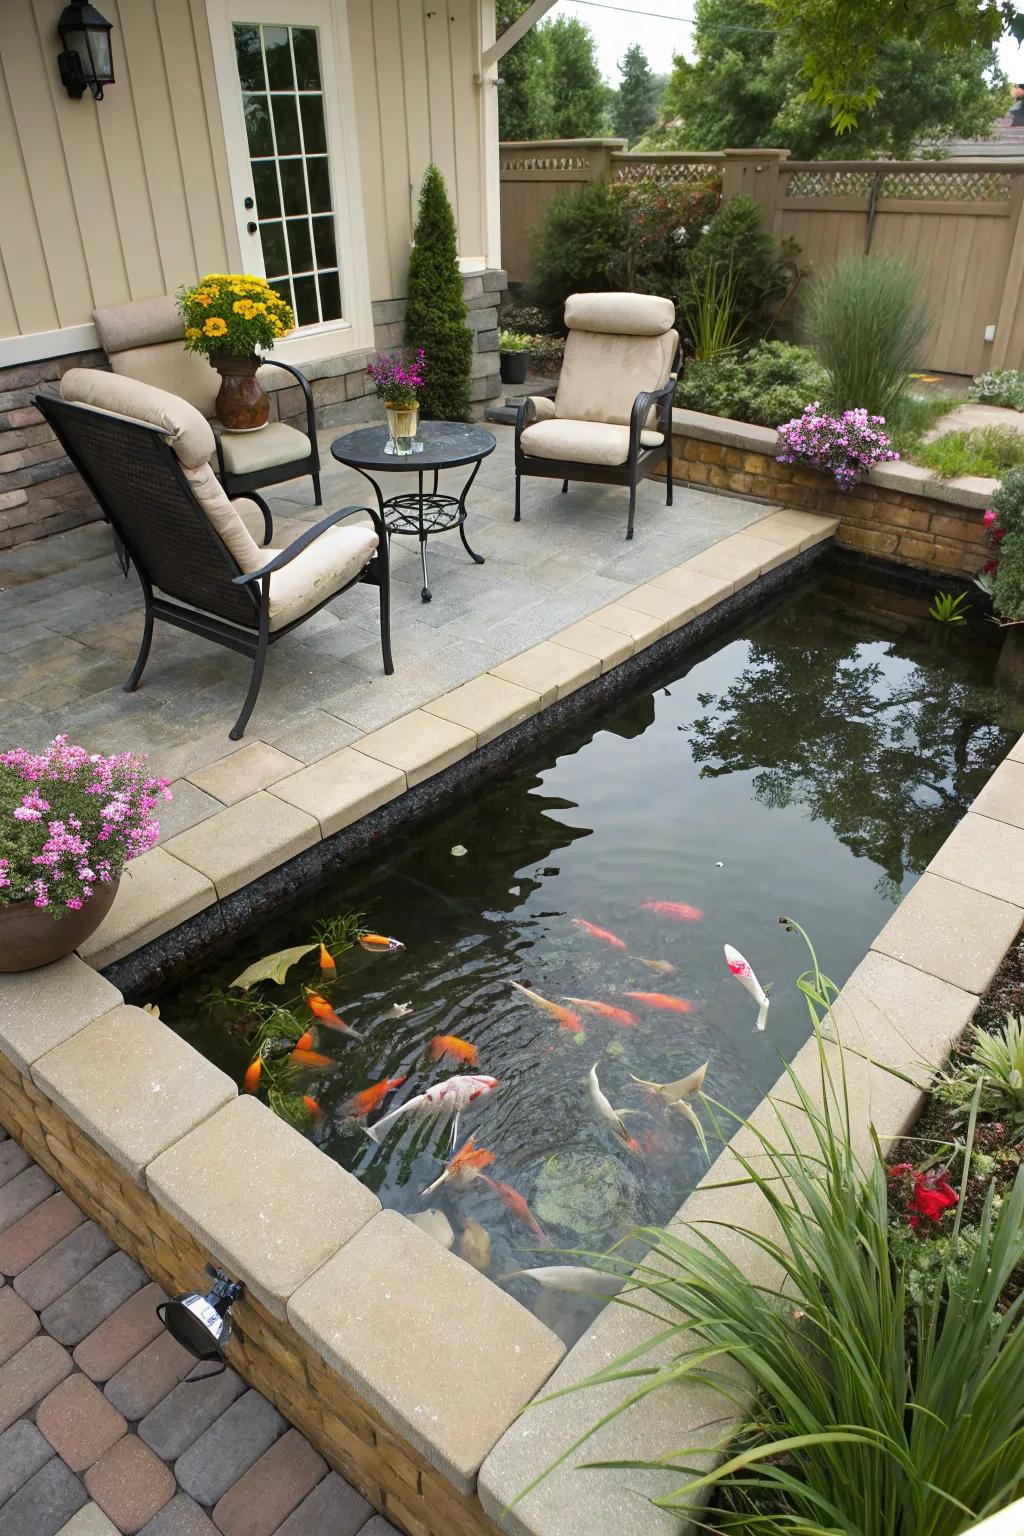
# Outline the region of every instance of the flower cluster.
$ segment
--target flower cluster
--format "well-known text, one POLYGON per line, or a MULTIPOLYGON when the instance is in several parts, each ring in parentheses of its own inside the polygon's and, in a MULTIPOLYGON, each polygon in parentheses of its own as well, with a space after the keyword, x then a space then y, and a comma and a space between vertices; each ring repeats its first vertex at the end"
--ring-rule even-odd
POLYGON ((424 348, 420 348, 412 357, 404 351, 380 356, 376 361, 369 364, 367 371, 374 385, 377 398, 391 406, 407 408, 417 403, 417 393, 424 383, 426 369, 424 348))
POLYGON ((816 401, 805 407, 801 415, 778 427, 779 445, 778 462, 789 464, 802 462, 833 476, 840 491, 851 491, 875 463, 899 460, 899 456, 884 431, 885 421, 882 416, 872 416, 863 408, 848 410, 838 417, 824 413, 820 402, 816 401))
POLYGON ((290 307, 263 278, 242 274, 209 274, 193 287, 180 289, 176 301, 185 322, 185 350, 206 354, 221 352, 243 356, 251 355, 259 348, 270 348, 294 327, 294 316, 290 307))
POLYGON ((30 901, 56 918, 83 907, 98 886, 118 879, 127 861, 154 846, 160 827, 151 814, 159 801, 171 799, 167 780, 147 776, 145 760, 130 753, 107 756, 89 753, 58 735, 42 754, 17 749, 0 754, 0 904, 30 901))
POLYGON ((991 581, 997 571, 1001 546, 1007 534, 1007 529, 1001 526, 998 513, 995 508, 990 507, 984 512, 983 521, 991 551, 991 557, 982 568, 981 577, 989 580, 982 579, 977 583, 985 590, 991 590, 991 581))
POLYGON ((907 1180, 909 1198, 906 1207, 911 1228, 918 1229, 923 1218, 935 1224, 940 1220, 945 1211, 958 1203, 958 1195, 945 1178, 945 1168, 938 1168, 927 1172, 914 1169, 908 1162, 890 1166, 888 1170, 889 1178, 907 1180))

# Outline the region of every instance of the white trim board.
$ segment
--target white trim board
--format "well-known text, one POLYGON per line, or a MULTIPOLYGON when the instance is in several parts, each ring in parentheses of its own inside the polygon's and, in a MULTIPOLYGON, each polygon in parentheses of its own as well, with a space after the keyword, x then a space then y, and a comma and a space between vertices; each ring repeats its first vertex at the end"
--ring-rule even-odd
POLYGON ((0 369, 34 361, 50 359, 68 354, 98 349, 100 345, 96 330, 92 322, 79 325, 0 339, 0 369))

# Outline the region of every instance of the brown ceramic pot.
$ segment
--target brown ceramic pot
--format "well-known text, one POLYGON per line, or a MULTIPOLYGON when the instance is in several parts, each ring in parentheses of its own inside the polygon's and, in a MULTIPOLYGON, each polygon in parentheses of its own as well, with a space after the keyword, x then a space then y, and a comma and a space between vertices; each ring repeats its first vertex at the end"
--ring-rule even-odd
POLYGON ((54 919, 47 910, 37 908, 29 901, 0 906, 0 972, 22 972, 46 965, 71 953, 97 929, 110 909, 117 893, 119 880, 97 886, 96 893, 80 910, 67 912, 61 919, 54 919))
POLYGON ((268 423, 271 402, 256 375, 262 361, 256 354, 242 355, 223 353, 212 353, 209 360, 221 377, 221 384, 215 403, 216 417, 228 431, 249 431, 259 429, 268 423))

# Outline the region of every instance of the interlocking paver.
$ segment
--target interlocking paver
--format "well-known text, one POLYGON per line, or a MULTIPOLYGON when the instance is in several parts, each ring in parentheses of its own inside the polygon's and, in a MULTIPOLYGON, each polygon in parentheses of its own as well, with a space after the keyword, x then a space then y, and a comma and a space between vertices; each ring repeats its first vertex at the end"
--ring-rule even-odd
POLYGON ((201 1504, 212 1508, 227 1491, 279 1437, 289 1426, 273 1406, 256 1391, 250 1390, 237 1400, 175 1463, 174 1472, 181 1487, 201 1504))
POLYGON ((21 1487, 55 1454, 53 1448, 36 1427, 28 1419, 21 1419, 0 1435, 0 1508, 21 1487))
POLYGON ((32 1165, 16 1175, 0 1189, 0 1233, 4 1232, 56 1191, 57 1186, 39 1167, 32 1165))
POLYGON ((196 1359, 165 1331, 158 1336, 107 1382, 104 1392, 111 1403, 131 1421, 143 1419, 189 1372, 196 1364, 196 1359))
POLYGON ((73 1369, 71 1356, 56 1340, 44 1336, 32 1339, 0 1369, 0 1431, 5 1430, 31 1408, 73 1369))
POLYGON ((125 1253, 118 1252, 105 1260, 41 1314, 44 1328, 63 1344, 77 1345, 128 1298, 146 1283, 145 1273, 138 1264, 125 1253))
POLYGON ((275 1536, 355 1536, 362 1531, 373 1514, 373 1507, 336 1472, 331 1472, 304 1500, 280 1527, 275 1536))
MULTIPOLYGON (((143 1529, 139 1536, 217 1536, 215 1526, 199 1505, 185 1493, 179 1492, 143 1529)), ((325 1531, 322 1536, 330 1536, 330 1531, 325 1531)))
POLYGON ((87 1503, 88 1496, 81 1482, 59 1458, 54 1455, 0 1510, 0 1536, 55 1536, 76 1512, 87 1503))
POLYGON ((76 1372, 61 1383, 39 1404, 36 1415, 36 1426, 74 1472, 84 1472, 126 1433, 127 1422, 106 1399, 101 1391, 82 1373, 76 1372))
POLYGON ((57 1536, 120 1536, 117 1528, 95 1503, 90 1502, 81 1508, 57 1534, 57 1536))
POLYGON ((162 1332, 162 1325, 155 1308, 167 1298, 163 1288, 152 1282, 135 1293, 78 1344, 73 1353, 75 1364, 95 1382, 106 1382, 162 1332))
POLYGON ((297 1430, 290 1429, 236 1482, 218 1502, 213 1512, 214 1523, 225 1536, 272 1536, 284 1518, 288 1516, 326 1475, 328 1468, 326 1462, 297 1430))
POLYGON ((163 1459, 169 1462, 177 1460, 226 1410, 245 1389, 245 1382, 230 1367, 216 1375, 179 1383, 138 1425, 138 1434, 163 1459))
POLYGON ((13 1277, 33 1263, 85 1221, 83 1214, 63 1191, 58 1191, 12 1225, 0 1237, 0 1274, 13 1277))
POLYGON ((382 1516, 377 1514, 360 1531, 359 1536, 402 1536, 401 1532, 382 1516))
POLYGON ((97 1267, 104 1260, 116 1251, 116 1246, 102 1229, 93 1221, 87 1221, 78 1227, 14 1279, 14 1288, 36 1312, 41 1312, 97 1267))
POLYGON ((6 1285, 0 1292, 0 1365, 4 1364, 35 1336, 39 1329, 39 1320, 34 1310, 6 1285))
POLYGON ((30 1157, 18 1143, 11 1139, 7 1139, 0 1146, 0 1186, 4 1185, 30 1165, 31 1161, 30 1157))
POLYGON ((90 1496, 126 1536, 135 1536, 174 1495, 176 1482, 171 1472, 136 1435, 125 1435, 85 1473, 85 1485, 90 1496))

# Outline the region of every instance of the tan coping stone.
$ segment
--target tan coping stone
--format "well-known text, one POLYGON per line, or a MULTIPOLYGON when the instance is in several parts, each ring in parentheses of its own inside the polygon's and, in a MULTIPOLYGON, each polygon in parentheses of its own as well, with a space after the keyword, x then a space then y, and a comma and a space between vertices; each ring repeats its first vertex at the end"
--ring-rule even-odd
POLYGON ((313 817, 265 791, 260 791, 167 841, 164 851, 197 870, 215 885, 218 897, 223 898, 292 858, 320 840, 320 826, 313 817))
POLYGON ((212 882, 196 869, 176 858, 163 845, 150 850, 128 863, 121 878, 121 884, 111 910, 91 937, 79 946, 79 954, 98 971, 187 920, 215 902, 217 893, 212 882))
POLYGON ((624 606, 647 616, 665 620, 668 632, 677 629, 696 615, 696 604, 678 593, 672 593, 651 583, 647 583, 630 591, 620 600, 624 606))
POLYGON ((290 1298, 287 1315, 298 1331, 402 1436, 463 1493, 472 1493, 479 1465, 524 1405, 539 1391, 566 1351, 563 1343, 518 1302, 396 1212, 387 1210, 375 1217, 290 1298), (457 1323, 472 1318, 471 1334, 457 1323))
POLYGON ((234 1082, 154 1016, 137 1007, 123 1005, 96 1020, 32 1064, 33 1081, 139 1185, 145 1187, 143 1171, 151 1161, 237 1095, 234 1082))
POLYGON ((381 1209, 380 1201, 352 1175, 254 1097, 239 1097, 206 1120, 147 1166, 146 1182, 155 1199, 252 1291, 271 1313, 284 1319, 288 1297, 381 1209))
POLYGON ((1024 921, 1024 907, 1015 906, 932 873, 925 873, 908 893, 872 945, 872 949, 902 961, 978 995, 986 990, 1024 921))
POLYGON ((602 674, 632 656, 635 648, 632 638, 598 624, 589 618, 577 622, 557 635, 557 642, 560 646, 576 651, 600 661, 602 674))
POLYGON ((303 767, 302 762, 261 741, 255 741, 185 776, 189 782, 226 805, 232 805, 303 767))
POLYGON ((1016 762, 1024 762, 1024 736, 1022 736, 1010 750, 1008 756, 1009 760, 1016 762))
POLYGON ((475 732, 421 709, 416 709, 383 727, 362 737, 354 751, 382 762, 404 773, 409 789, 442 771, 473 751, 477 745, 475 732))
MULTIPOLYGON (((586 654, 553 641, 545 641, 490 669, 492 675, 534 691, 539 696, 539 708, 543 709, 599 676, 601 672, 601 663, 586 654)), ((604 624, 598 614, 591 614, 590 621, 604 624)))
POLYGON ((693 569, 733 580, 737 589, 762 574, 783 564, 798 552, 796 546, 782 547, 745 531, 732 535, 685 562, 693 569))
POLYGON ((867 478, 869 483, 905 494, 915 494, 934 500, 982 510, 987 509, 999 485, 999 480, 973 476, 960 476, 945 480, 940 479, 934 471, 921 466, 901 461, 895 463, 875 465, 869 472, 867 478))
POLYGON ((123 1001, 121 993, 76 955, 70 955, 47 966, 27 972, 0 975, 0 1049, 22 1072, 27 1073, 35 1060, 123 1001))
POLYGON ((928 867, 928 872, 1013 904, 1024 906, 1024 831, 970 810, 955 827, 928 867))
POLYGON ((674 407, 672 411, 672 437, 688 437, 704 441, 717 442, 759 453, 774 456, 778 450, 778 435, 777 430, 687 409, 683 407, 674 407))
POLYGON ((325 838, 357 821, 404 792, 406 788, 406 778, 403 772, 351 748, 343 748, 273 785, 268 793, 315 817, 325 838))
POLYGON ((626 598, 607 605, 590 616, 593 622, 632 638, 636 652, 642 650, 664 636, 670 627, 666 618, 647 614, 627 605, 626 598))
POLYGON ((693 607, 694 616, 704 613, 730 595, 734 584, 722 578, 698 572, 687 565, 679 565, 652 579, 649 585, 686 599, 693 607))
POLYGON ((1018 828, 1024 828, 1024 764, 1011 759, 1003 762, 990 777, 970 808, 976 813, 1006 823, 1018 828))
POLYGON ((839 527, 839 519, 793 510, 783 510, 750 525, 746 532, 759 539, 787 546, 792 545, 794 533, 798 536, 798 550, 802 551, 836 534, 839 527))
POLYGON ((484 673, 423 706, 425 711, 475 732, 478 747, 485 745, 503 732, 512 728, 536 713, 540 707, 540 698, 537 692, 488 673, 484 673))

